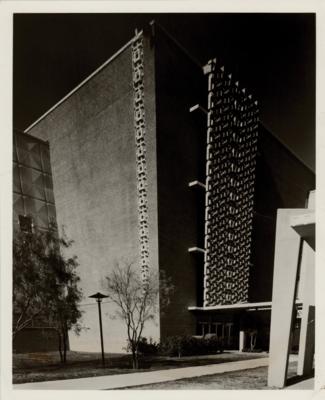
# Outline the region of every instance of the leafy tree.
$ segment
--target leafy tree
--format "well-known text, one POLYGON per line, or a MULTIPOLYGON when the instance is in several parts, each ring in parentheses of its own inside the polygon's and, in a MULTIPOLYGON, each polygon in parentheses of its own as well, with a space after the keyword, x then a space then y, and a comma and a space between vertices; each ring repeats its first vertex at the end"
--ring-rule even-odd
POLYGON ((170 279, 167 279, 163 273, 158 274, 148 273, 146 281, 141 278, 138 268, 132 263, 127 263, 122 267, 117 263, 114 269, 106 278, 105 289, 110 300, 117 305, 115 315, 125 323, 128 341, 132 353, 133 369, 139 368, 138 355, 139 346, 145 324, 149 321, 154 321, 158 311, 164 309, 169 302, 170 295, 173 289, 170 279))
POLYGON ((47 275, 44 270, 46 267, 42 256, 44 252, 44 248, 41 235, 37 230, 33 233, 29 232, 15 232, 13 243, 13 310, 14 314, 13 319, 13 340, 16 336, 16 334, 29 325, 42 313, 49 298, 49 294, 46 289, 45 280, 47 275))
POLYGON ((14 314, 13 323, 13 340, 19 331, 27 327, 36 319, 40 319, 42 324, 46 323, 57 330, 59 338, 59 350, 62 363, 66 361, 67 342, 68 338, 67 333, 69 329, 73 329, 79 334, 81 327, 79 322, 81 315, 78 305, 82 297, 82 293, 78 286, 79 278, 76 271, 78 264, 76 256, 68 258, 64 254, 65 250, 71 247, 72 243, 64 233, 61 238, 53 225, 49 231, 41 231, 35 228, 33 232, 15 232, 13 246, 13 310, 14 314))

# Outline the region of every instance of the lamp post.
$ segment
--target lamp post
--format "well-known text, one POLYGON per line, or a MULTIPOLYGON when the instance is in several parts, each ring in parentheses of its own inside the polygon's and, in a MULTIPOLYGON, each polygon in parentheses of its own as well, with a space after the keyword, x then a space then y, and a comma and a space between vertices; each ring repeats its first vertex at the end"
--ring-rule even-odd
POLYGON ((102 326, 101 307, 101 302, 103 298, 106 298, 109 297, 98 292, 93 295, 89 296, 89 298, 93 298, 96 299, 98 306, 99 319, 100 331, 101 345, 102 359, 102 363, 103 367, 105 366, 104 351, 104 346, 103 337, 102 326))

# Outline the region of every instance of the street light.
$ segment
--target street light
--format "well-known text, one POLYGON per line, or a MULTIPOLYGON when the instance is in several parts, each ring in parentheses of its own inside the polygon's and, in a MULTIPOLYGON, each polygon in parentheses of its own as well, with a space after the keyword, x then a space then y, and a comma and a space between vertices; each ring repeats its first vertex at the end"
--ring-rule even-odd
POLYGON ((103 337, 102 326, 101 307, 101 302, 103 298, 107 298, 108 296, 102 294, 98 292, 95 294, 88 297, 91 298, 95 298, 98 304, 99 319, 100 331, 101 345, 102 359, 102 363, 103 367, 105 366, 104 351, 104 346, 103 337))

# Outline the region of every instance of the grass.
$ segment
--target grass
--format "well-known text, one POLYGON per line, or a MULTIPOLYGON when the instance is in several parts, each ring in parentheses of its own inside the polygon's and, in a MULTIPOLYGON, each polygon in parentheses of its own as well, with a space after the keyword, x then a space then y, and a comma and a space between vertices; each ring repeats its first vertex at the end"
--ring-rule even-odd
MULTIPOLYGON (((76 352, 70 351, 67 355, 67 363, 62 365, 57 352, 19 354, 13 354, 13 384, 29 382, 36 382, 54 380, 110 375, 133 373, 131 356, 126 354, 105 354, 106 364, 104 369, 101 364, 101 353, 96 353, 76 352)), ((265 354, 261 354, 229 352, 225 352, 221 354, 204 356, 180 357, 182 358, 157 356, 153 357, 140 357, 139 364, 140 368, 137 372, 205 365, 251 359, 267 356, 265 354)))
MULTIPOLYGON (((205 376, 193 378, 183 379, 175 381, 146 385, 129 388, 123 388, 123 390, 127 389, 138 390, 208 390, 266 390, 273 389, 267 386, 267 375, 268 367, 260 367, 258 368, 250 369, 205 376)), ((292 377, 296 374, 297 362, 290 362, 288 370, 288 378, 292 377)))

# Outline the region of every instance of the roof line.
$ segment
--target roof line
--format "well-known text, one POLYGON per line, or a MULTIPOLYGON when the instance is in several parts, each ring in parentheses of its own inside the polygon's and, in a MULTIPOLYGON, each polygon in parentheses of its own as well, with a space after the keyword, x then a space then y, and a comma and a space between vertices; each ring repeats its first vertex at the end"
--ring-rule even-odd
POLYGON ((28 134, 21 130, 14 128, 13 131, 14 135, 22 135, 26 137, 27 135, 30 139, 32 137, 34 140, 48 146, 50 141, 42 139, 28 134))
POLYGON ((310 167, 309 167, 303 159, 285 143, 279 137, 279 136, 274 133, 265 123, 260 120, 260 124, 264 127, 264 129, 272 135, 284 148, 288 151, 301 163, 311 172, 315 175, 315 171, 310 167))
POLYGON ((189 53, 189 52, 176 38, 165 29, 164 26, 159 23, 155 20, 151 20, 153 21, 150 21, 150 25, 153 26, 158 27, 174 44, 191 60, 195 65, 201 69, 202 69, 202 65, 198 59, 197 59, 189 53))
POLYGON ((143 31, 142 30, 134 35, 130 41, 129 41, 116 52, 107 60, 79 84, 53 106, 47 111, 43 114, 34 122, 26 128, 23 132, 26 133, 36 125, 42 120, 49 114, 53 111, 73 94, 78 90, 103 69, 111 62, 116 58, 127 48, 139 37, 142 35, 143 31))

